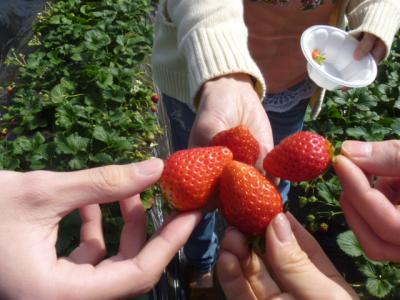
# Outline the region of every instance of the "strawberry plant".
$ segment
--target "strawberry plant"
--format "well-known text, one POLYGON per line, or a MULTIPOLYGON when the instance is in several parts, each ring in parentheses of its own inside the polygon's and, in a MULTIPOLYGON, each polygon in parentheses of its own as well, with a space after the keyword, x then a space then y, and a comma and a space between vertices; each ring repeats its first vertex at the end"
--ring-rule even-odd
MULTIPOLYGON (((339 180, 330 168, 323 176, 311 182, 302 182, 295 185, 289 206, 302 221, 315 235, 337 267, 342 272, 346 279, 359 293, 362 299, 373 299, 377 298, 392 299, 399 299, 400 271, 400 265, 392 263, 371 261, 365 255, 355 237, 349 229, 346 223, 338 201, 341 190, 339 180)), ((400 139, 400 35, 398 35, 393 45, 390 57, 380 65, 377 80, 369 87, 344 91, 329 92, 323 110, 317 120, 311 120, 307 114, 305 125, 306 129, 314 130, 327 138, 338 151, 343 140, 350 139, 373 141, 392 139, 400 139)))
MULTIPOLYGON (((37 19, 27 56, 11 50, 5 64, 18 69, 15 81, 5 83, 2 88, 3 99, 7 104, 1 109, 5 112, 0 116, 0 168, 21 171, 41 169, 58 170, 74 170, 115 163, 125 163, 142 160, 153 155, 157 137, 161 132, 156 116, 150 109, 155 105, 150 97, 154 94, 151 83, 143 69, 152 46, 153 24, 147 19, 152 7, 147 0, 101 0, 97 1, 68 0, 53 2, 37 19)), ((79 243, 79 218, 75 211, 62 222, 58 247, 60 254, 66 254, 79 243)), ((122 222, 118 206, 105 206, 103 210, 105 226, 104 230, 111 254, 117 250, 120 230, 122 222)), ((144 193, 144 198, 152 199, 152 191, 144 193)))

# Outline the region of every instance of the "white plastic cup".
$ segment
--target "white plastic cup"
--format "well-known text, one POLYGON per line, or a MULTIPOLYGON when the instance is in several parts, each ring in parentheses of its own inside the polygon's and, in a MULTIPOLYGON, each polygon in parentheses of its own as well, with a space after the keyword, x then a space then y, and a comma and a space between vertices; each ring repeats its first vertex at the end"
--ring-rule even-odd
POLYGON ((375 79, 377 75, 377 66, 375 61, 371 54, 367 55, 360 60, 354 60, 353 55, 354 51, 359 41, 351 35, 344 31, 335 27, 324 25, 317 25, 311 27, 304 31, 301 37, 301 48, 304 55, 307 60, 307 70, 310 78, 319 86, 328 90, 333 90, 345 87, 354 88, 364 87, 372 83, 375 79), (312 58, 312 52, 317 49, 326 59, 320 64, 312 58))

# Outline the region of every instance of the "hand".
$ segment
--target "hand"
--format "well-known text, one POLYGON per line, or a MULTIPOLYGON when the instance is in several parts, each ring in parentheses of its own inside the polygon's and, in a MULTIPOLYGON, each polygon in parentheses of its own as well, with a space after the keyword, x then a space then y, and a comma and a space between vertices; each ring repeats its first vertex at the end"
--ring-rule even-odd
POLYGON ((377 63, 381 62, 384 58, 386 54, 387 50, 385 45, 383 41, 374 35, 369 33, 363 33, 359 43, 354 52, 354 57, 356 60, 360 60, 369 53, 371 54, 377 63))
POLYGON ((281 213, 273 219, 266 232, 266 253, 262 258, 249 249, 246 239, 237 229, 228 229, 221 246, 221 251, 217 271, 222 288, 228 300, 235 299, 255 300, 260 299, 338 299, 358 299, 357 295, 338 272, 324 253, 317 242, 295 219, 292 215, 281 213))
POLYGON ((247 125, 252 133, 260 143, 260 156, 257 164, 262 170, 262 160, 265 156, 267 152, 271 150, 273 146, 272 132, 268 118, 259 98, 254 90, 250 77, 245 74, 232 74, 209 81, 204 84, 196 117, 191 133, 189 141, 189 146, 206 146, 214 136, 221 131, 243 124, 247 125))
POLYGON ((176 216, 146 243, 146 219, 144 210, 138 194, 160 178, 163 167, 162 161, 158 159, 122 166, 110 166, 68 173, 41 171, 22 173, 6 171, 0 171, 0 262, 0 299, 114 299, 143 293, 149 290, 158 280, 160 275, 173 256, 185 243, 200 217, 198 213, 187 213, 176 216), (121 236, 119 253, 115 256, 102 260, 106 252, 101 226, 101 212, 98 203, 104 204, 121 198, 120 207, 125 223, 121 236), (59 223, 61 219, 76 208, 81 208, 82 225, 80 246, 73 251, 69 257, 57 258, 55 247, 59 223))
POLYGON ((342 144, 342 155, 337 156, 334 164, 335 170, 341 182, 343 189, 340 202, 348 223, 358 239, 368 257, 374 260, 387 260, 400 263, 400 213, 399 209, 400 199, 400 141, 392 140, 381 142, 367 142, 347 141, 342 144), (379 176, 371 183, 371 175, 379 176))

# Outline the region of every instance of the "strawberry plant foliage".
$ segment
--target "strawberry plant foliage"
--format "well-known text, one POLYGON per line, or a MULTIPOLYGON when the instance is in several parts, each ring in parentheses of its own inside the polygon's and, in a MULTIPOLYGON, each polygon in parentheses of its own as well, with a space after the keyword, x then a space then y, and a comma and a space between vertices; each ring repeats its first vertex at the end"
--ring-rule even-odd
MULTIPOLYGON (((150 1, 142 0, 102 0, 96 1, 69 0, 65 1, 55 1, 38 17, 34 27, 34 36, 29 44, 32 48, 26 56, 12 51, 5 63, 18 69, 15 82, 6 82, 2 88, 7 104, 0 118, 0 168, 21 171, 37 169, 66 170, 74 170, 112 163, 124 163, 141 160, 152 155, 157 136, 161 133, 155 114, 150 109, 155 104, 151 101, 152 85, 142 68, 150 52, 152 44, 153 26, 148 18, 151 8, 150 1)), ((105 209, 106 220, 118 224, 119 210, 105 209)), ((72 245, 64 240, 61 251, 66 250, 72 245)), ((71 240, 79 241, 79 235, 66 237, 71 240)), ((116 236, 116 232, 112 230, 112 235, 116 236)), ((71 219, 71 226, 76 223, 71 219)))

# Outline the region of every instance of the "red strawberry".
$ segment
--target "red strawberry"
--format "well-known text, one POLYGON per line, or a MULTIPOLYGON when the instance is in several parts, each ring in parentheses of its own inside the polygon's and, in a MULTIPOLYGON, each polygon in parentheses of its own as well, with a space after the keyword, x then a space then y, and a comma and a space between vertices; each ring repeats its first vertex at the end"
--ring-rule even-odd
POLYGON ((244 233, 252 236, 263 235, 266 228, 275 215, 283 211, 283 207, 281 195, 275 185, 259 172, 255 167, 233 160, 226 165, 221 177, 220 184, 219 205, 222 213, 229 224, 234 226, 244 233))
POLYGON ((154 94, 151 96, 151 100, 155 103, 158 103, 160 99, 160 96, 158 94, 154 94))
POLYGON ((260 152, 260 148, 258 142, 251 133, 247 126, 243 125, 238 126, 221 132, 214 136, 210 143, 211 146, 223 146, 227 147, 232 151, 233 155, 233 159, 239 161, 246 163, 253 166, 256 162, 260 152))
POLYGON ((324 173, 330 165, 333 155, 333 148, 328 140, 314 132, 302 131, 290 136, 285 139, 270 152, 266 156, 263 163, 263 167, 270 175, 295 182, 310 180, 314 179, 324 173))
POLYGON ((160 186, 165 196, 172 206, 181 211, 194 210, 204 207, 209 201, 215 193, 223 168, 228 162, 232 160, 233 155, 229 149, 224 147, 205 147, 203 148, 195 148, 178 151, 171 155, 165 162, 164 170, 160 179, 160 186))

